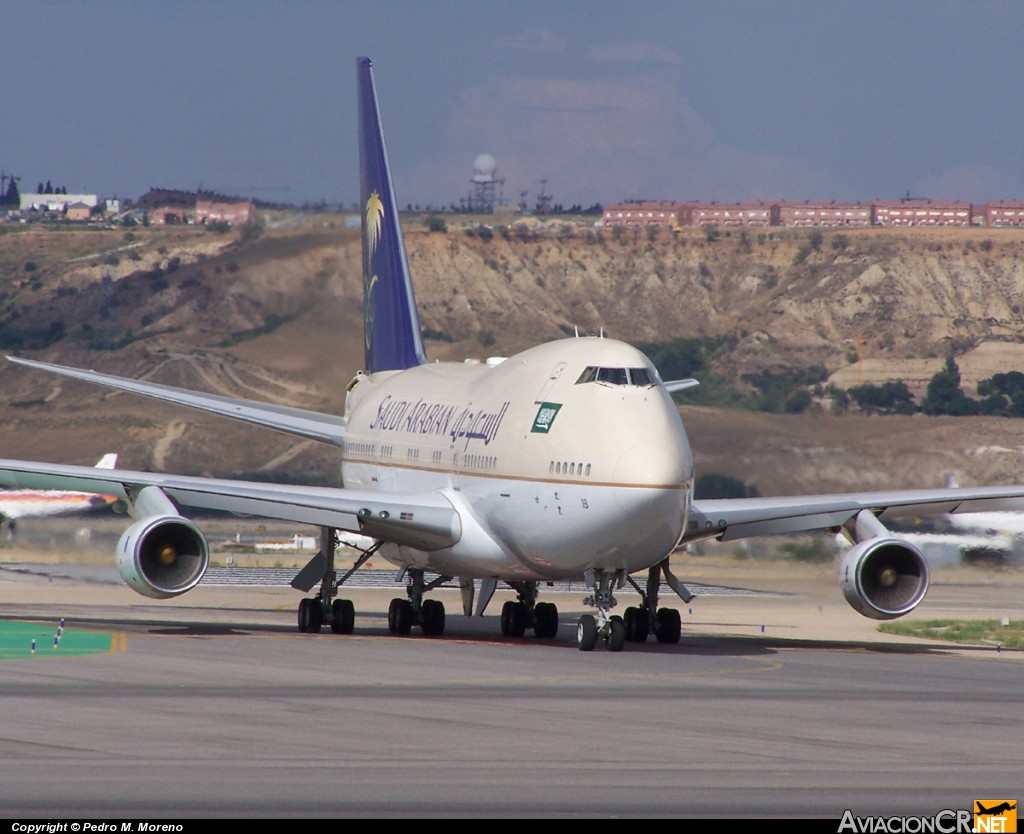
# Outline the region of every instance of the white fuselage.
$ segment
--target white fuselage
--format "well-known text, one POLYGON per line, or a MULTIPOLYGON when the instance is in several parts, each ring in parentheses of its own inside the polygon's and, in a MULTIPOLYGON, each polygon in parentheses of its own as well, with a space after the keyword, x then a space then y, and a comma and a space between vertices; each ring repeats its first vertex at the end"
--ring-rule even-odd
POLYGON ((427 553, 389 544, 383 554, 396 563, 461 576, 538 580, 577 576, 589 569, 637 571, 660 561, 677 545, 687 520, 692 494, 693 468, 691 451, 676 408, 648 359, 635 348, 612 339, 566 339, 541 345, 496 364, 425 364, 407 370, 362 377, 349 392, 342 481, 347 488, 402 492, 440 491, 459 511, 463 533, 455 546, 427 553))

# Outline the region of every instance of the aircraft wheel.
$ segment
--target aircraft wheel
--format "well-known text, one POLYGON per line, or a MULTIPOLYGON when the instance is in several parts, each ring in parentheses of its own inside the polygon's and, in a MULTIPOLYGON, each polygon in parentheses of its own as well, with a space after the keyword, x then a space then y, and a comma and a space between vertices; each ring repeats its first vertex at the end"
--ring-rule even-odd
POLYGON ((336 599, 332 606, 333 618, 330 625, 333 633, 338 634, 352 634, 354 630, 354 616, 355 618, 354 606, 351 600, 343 599, 336 599))
POLYGON ((297 619, 298 629, 301 633, 306 633, 310 631, 309 624, 309 606, 313 601, 307 598, 303 598, 299 603, 298 608, 298 615, 297 619))
POLYGON ((322 623, 322 609, 319 600, 307 598, 301 600, 298 609, 298 628, 301 633, 319 633, 322 623))
POLYGON ((557 635, 558 627, 558 614, 556 605, 552 603, 545 603, 541 602, 536 604, 534 610, 534 628, 535 636, 539 638, 553 638, 557 635))
POLYGON ((618 652, 622 651, 625 641, 625 627, 621 618, 613 617, 609 625, 609 629, 606 638, 606 645, 609 651, 614 652, 618 652))
POLYGON ((649 631, 649 621, 647 611, 641 608, 635 607, 630 607, 626 609, 624 618, 625 632, 625 639, 630 642, 635 642, 642 643, 646 641, 649 631))
POLYGON ((597 642, 598 632, 595 619, 592 615, 586 614, 579 618, 577 629, 577 640, 579 650, 588 652, 593 650, 597 642))
POLYGON ((675 609, 666 608, 662 608, 658 610, 656 617, 658 626, 656 633, 657 642, 667 644, 679 644, 681 633, 681 620, 679 612, 675 609))
POLYGON ((443 603, 435 599, 424 600, 422 607, 422 630, 425 635, 439 635, 443 634, 445 626, 445 611, 443 603))
POLYGON ((523 603, 509 600, 503 604, 501 616, 501 628, 503 636, 522 637, 525 633, 527 622, 526 607, 523 603))
POLYGON ((399 635, 408 635, 412 627, 413 615, 411 603, 407 600, 399 598, 395 598, 390 603, 388 615, 388 622, 389 630, 392 634, 399 635))

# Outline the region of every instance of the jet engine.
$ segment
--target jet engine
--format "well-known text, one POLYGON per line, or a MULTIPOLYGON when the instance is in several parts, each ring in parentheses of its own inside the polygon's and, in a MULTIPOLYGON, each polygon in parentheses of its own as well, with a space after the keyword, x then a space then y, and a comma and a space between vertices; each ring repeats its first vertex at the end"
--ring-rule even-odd
POLYGON ((929 575, 927 563, 920 551, 909 542, 895 537, 869 512, 861 512, 857 520, 857 532, 869 531, 877 534, 856 544, 843 558, 839 570, 840 586, 848 603, 863 616, 879 620, 895 619, 912 611, 923 599, 928 589, 929 575))
POLYGON ((203 576, 209 564, 209 549, 205 538, 193 522, 181 516, 166 495, 155 487, 147 487, 134 503, 136 509, 160 509, 160 514, 143 517, 126 530, 119 540, 116 552, 117 566, 124 581, 135 591, 149 598, 164 599, 179 595, 195 587, 203 576))

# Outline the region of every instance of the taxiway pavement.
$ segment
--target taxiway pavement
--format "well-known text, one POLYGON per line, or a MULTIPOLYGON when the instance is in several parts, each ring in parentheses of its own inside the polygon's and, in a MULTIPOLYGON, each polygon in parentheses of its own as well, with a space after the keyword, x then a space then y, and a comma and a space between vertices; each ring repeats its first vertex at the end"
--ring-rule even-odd
MULTIPOLYGON (((37 655, 0 663, 0 698, 5 708, 0 753, 0 814, 10 817, 148 818, 357 816, 368 817, 840 817, 847 808, 859 815, 928 814, 969 806, 974 798, 1017 797, 1024 783, 1020 738, 1024 653, 884 636, 844 604, 831 571, 799 567, 753 575, 743 569, 712 570, 725 584, 775 589, 776 595, 704 597, 682 606, 684 638, 679 646, 630 645, 620 654, 575 649, 573 623, 581 608, 579 595, 551 595, 561 611, 561 631, 554 641, 502 638, 496 617, 462 618, 457 593, 443 592, 449 619, 444 638, 391 637, 386 628, 387 590, 354 591, 358 633, 349 637, 298 634, 295 628, 296 591, 278 588, 200 588, 172 602, 150 602, 119 586, 76 579, 0 575, 0 617, 124 633, 108 654, 71 658, 37 655)), ((1024 576, 941 570, 919 616, 1024 616, 1024 576)))

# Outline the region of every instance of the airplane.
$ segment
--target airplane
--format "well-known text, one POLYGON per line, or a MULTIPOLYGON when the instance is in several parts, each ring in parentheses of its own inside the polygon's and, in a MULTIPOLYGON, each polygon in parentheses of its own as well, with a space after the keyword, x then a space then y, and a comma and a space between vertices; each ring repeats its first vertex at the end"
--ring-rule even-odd
POLYGON ((979 816, 990 815, 996 816, 1003 815, 1008 811, 1015 810, 1018 805, 1015 803, 1003 802, 987 809, 980 801, 976 801, 977 809, 975 813, 979 816))
POLYGON ((728 541, 750 536, 822 530, 844 533, 851 544, 839 567, 839 586, 850 606, 866 617, 883 620, 904 616, 918 606, 928 589, 929 566, 915 545, 889 532, 884 519, 910 514, 1024 509, 1024 486, 959 488, 710 500, 695 500, 693 454, 671 392, 692 388, 696 380, 663 380, 647 356, 626 342, 600 337, 569 338, 538 345, 511 357, 478 363, 430 363, 426 360, 389 167, 370 59, 357 58, 365 364, 348 385, 343 416, 210 394, 15 357, 13 363, 230 417, 342 448, 341 489, 0 460, 0 485, 113 493, 134 519, 117 544, 116 561, 126 584, 149 598, 172 598, 197 586, 209 562, 208 541, 183 508, 214 509, 305 523, 319 528, 320 550, 291 582, 300 591, 320 590, 297 606, 300 632, 353 632, 355 606, 340 595, 346 579, 376 553, 394 564, 406 592, 388 606, 390 633, 440 635, 445 629, 445 605, 428 594, 446 580, 459 579, 464 613, 482 615, 500 582, 516 591, 501 609, 500 628, 505 636, 554 638, 560 626, 556 605, 538 598, 544 582, 583 578, 588 608, 575 624, 578 649, 621 651, 627 642, 679 643, 680 611, 659 601, 663 584, 687 603, 693 596, 670 568, 669 559, 678 546, 704 539, 728 541), (339 531, 365 535, 373 541, 341 577, 334 568, 339 531), (615 615, 616 593, 628 585, 639 601, 615 615))
MULTIPOLYGON (((0 489, 0 519, 14 521, 26 518, 46 517, 82 513, 116 506, 117 500, 114 496, 75 491, 52 489, 19 490, 7 489, 0 489)), ((114 453, 107 453, 94 465, 98 469, 114 469, 118 455, 114 453)))
MULTIPOLYGON (((978 513, 964 513, 950 516, 946 519, 951 526, 966 533, 986 534, 991 538, 1001 535, 1012 540, 1024 534, 1024 514, 1012 512, 980 512, 978 513)), ((958 485, 953 475, 946 475, 946 487, 957 487, 958 485)))

